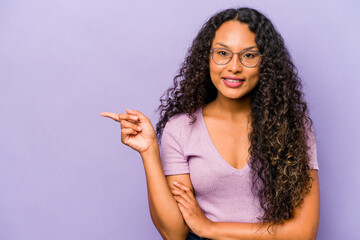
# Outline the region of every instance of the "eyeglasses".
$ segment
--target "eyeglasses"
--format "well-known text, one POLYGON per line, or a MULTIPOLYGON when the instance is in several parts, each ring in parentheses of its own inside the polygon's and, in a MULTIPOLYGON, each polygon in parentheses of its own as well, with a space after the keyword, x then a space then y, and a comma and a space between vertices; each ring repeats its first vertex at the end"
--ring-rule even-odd
POLYGON ((246 67, 250 68, 254 67, 259 63, 261 55, 260 52, 255 51, 251 50, 247 50, 236 53, 235 53, 228 49, 222 48, 214 48, 210 50, 211 55, 214 62, 219 65, 225 65, 231 61, 233 57, 234 54, 238 54, 239 59, 241 64, 246 67))

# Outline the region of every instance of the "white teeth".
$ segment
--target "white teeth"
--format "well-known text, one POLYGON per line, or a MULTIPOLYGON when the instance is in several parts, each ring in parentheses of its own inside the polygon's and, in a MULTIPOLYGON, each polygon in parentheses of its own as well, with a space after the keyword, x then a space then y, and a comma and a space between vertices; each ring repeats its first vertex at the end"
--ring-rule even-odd
POLYGON ((226 79, 227 81, 232 82, 242 82, 240 80, 226 79))

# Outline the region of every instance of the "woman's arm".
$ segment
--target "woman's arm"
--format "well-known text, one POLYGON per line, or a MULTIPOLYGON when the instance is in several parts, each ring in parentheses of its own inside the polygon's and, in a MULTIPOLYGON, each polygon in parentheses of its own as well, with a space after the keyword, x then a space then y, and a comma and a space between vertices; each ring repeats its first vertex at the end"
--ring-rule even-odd
POLYGON ((239 223, 217 222, 212 222, 208 219, 202 220, 204 216, 199 208, 195 199, 187 187, 178 183, 174 185, 178 187, 178 189, 172 192, 175 196, 184 218, 190 228, 197 234, 202 237, 213 239, 230 240, 241 239, 245 240, 256 239, 275 239, 279 240, 284 239, 289 240, 294 239, 299 240, 303 239, 309 240, 316 239, 316 237, 319 221, 320 203, 319 184, 317 170, 311 170, 311 175, 313 179, 312 187, 309 193, 305 196, 303 204, 295 211, 295 215, 293 219, 286 221, 282 224, 269 227, 270 223, 239 223))
MULTIPOLYGON (((141 154, 146 175, 149 206, 152 219, 154 224, 164 239, 175 240, 177 239, 184 240, 189 230, 185 222, 171 193, 162 169, 158 147, 150 150, 147 152, 141 154)), ((179 179, 186 181, 180 177, 179 179)))
MULTIPOLYGON (((112 118, 112 119, 121 123, 121 141, 135 150, 139 152, 142 158, 146 176, 150 212, 154 224, 164 239, 179 240, 184 240, 189 230, 183 218, 175 200, 171 193, 166 179, 163 172, 160 159, 159 148, 154 129, 149 119, 140 112, 137 111, 127 110, 127 113, 118 114, 107 112, 102 113, 101 116, 112 118)), ((177 179, 184 182, 185 184, 189 184, 186 176, 179 175, 179 176, 171 179, 177 179)))

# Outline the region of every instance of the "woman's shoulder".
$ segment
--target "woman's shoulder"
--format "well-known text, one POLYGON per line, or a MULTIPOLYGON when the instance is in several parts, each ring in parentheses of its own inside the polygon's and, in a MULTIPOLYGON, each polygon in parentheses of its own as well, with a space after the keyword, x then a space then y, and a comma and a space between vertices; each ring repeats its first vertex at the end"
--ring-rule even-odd
POLYGON ((203 129, 201 125, 201 108, 194 112, 193 116, 196 117, 196 121, 194 122, 192 117, 187 113, 183 113, 177 114, 171 117, 167 122, 164 129, 161 142, 170 142, 172 143, 177 142, 177 144, 181 145, 184 150, 187 146, 196 144, 197 136, 201 136, 203 129))

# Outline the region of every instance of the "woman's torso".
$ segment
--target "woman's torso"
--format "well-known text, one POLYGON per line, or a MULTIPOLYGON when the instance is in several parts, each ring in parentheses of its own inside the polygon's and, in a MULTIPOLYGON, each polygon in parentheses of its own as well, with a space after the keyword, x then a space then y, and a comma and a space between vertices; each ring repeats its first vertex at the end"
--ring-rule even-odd
POLYGON ((237 165, 232 165, 224 159, 214 144, 208 131, 202 113, 202 107, 195 112, 197 119, 193 124, 190 124, 191 120, 187 114, 179 114, 170 119, 165 127, 161 146, 161 150, 163 165, 165 175, 171 175, 189 173, 194 190, 196 198, 206 217, 213 221, 220 222, 258 222, 263 213, 257 198, 252 192, 252 178, 249 165, 246 162, 243 166, 237 165))

